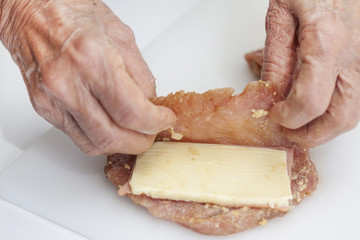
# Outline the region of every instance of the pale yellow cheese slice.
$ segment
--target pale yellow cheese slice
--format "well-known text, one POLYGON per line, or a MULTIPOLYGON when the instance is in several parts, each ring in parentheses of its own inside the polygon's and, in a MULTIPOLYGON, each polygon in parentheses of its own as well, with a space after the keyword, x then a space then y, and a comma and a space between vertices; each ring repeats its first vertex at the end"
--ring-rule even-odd
POLYGON ((131 192, 135 195, 144 194, 153 198, 216 204, 224 206, 251 206, 276 208, 284 210, 288 208, 291 197, 291 190, 287 167, 287 155, 286 151, 271 149, 228 145, 168 142, 155 142, 149 150, 138 156, 130 182, 131 192))

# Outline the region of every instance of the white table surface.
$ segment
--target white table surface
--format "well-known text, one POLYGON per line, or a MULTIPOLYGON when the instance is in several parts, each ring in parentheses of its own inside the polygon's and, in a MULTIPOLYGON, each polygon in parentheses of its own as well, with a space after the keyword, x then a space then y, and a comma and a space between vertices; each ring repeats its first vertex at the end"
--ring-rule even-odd
MULTIPOLYGON (((260 227, 246 232, 222 238, 201 236, 168 221, 154 218, 144 209, 133 204, 126 198, 121 198, 116 195, 116 189, 106 179, 103 174, 104 157, 91 158, 83 154, 60 132, 54 129, 45 132, 51 127, 35 114, 32 109, 16 68, 4 50, 0 54, 1 67, 0 74, 9 78, 0 82, 0 97, 6 99, 0 103, 1 116, 0 121, 0 239, 142 239, 146 238, 167 239, 337 239, 360 239, 359 220, 360 205, 356 204, 356 199, 360 198, 358 169, 360 169, 360 149, 358 145, 360 138, 360 127, 325 145, 311 151, 311 155, 318 168, 320 179, 318 189, 314 195, 283 218, 276 218, 264 227, 260 227)), ((124 21, 134 28, 140 46, 154 74, 157 78, 158 94, 165 95, 172 91, 183 89, 190 91, 204 91, 211 88, 232 86, 239 93, 247 82, 254 79, 248 70, 243 57, 244 53, 262 46, 264 41, 264 18, 268 0, 259 0, 248 2, 233 0, 207 0, 199 1, 157 0, 149 1, 141 0, 123 1, 107 1, 124 21)))
MULTIPOLYGON (((1 78, 0 85, 0 110, 1 114, 0 121, 0 171, 32 144, 32 142, 46 132, 51 126, 34 112, 32 107, 24 84, 20 73, 17 67, 13 62, 7 50, 0 44, 0 74, 1 78)), ((135 33, 138 45, 142 49, 146 46, 176 21, 180 17, 192 7, 200 1, 198 0, 188 0, 184 1, 176 0, 155 0, 151 1, 143 0, 105 0, 104 2, 108 4, 119 17, 123 21, 131 27, 135 33)))
MULTIPOLYGON (((0 75, 1 76, 0 87, 0 173, 13 162, 41 136, 52 126, 36 114, 32 107, 28 97, 25 85, 22 80, 21 75, 17 67, 13 62, 7 50, 0 43, 0 75)), ((138 45, 142 49, 173 24, 179 18, 201 0, 154 0, 150 1, 144 0, 104 0, 122 20, 130 26, 135 33, 138 45)), ((31 213, 27 210, 14 205, 5 201, 0 199, 0 239, 7 239, 11 240, 24 239, 83 239, 76 234, 31 213)))

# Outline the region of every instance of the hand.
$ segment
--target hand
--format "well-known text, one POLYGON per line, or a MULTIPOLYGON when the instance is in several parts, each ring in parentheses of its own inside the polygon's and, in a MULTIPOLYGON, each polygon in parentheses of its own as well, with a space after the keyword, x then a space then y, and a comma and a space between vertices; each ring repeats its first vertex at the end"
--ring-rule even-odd
POLYGON ((36 111, 49 122, 66 133, 84 152, 91 155, 108 154, 117 152, 135 154, 142 152, 151 145, 157 133, 172 126, 176 118, 172 111, 164 107, 156 106, 148 100, 156 96, 154 78, 135 43, 134 36, 129 27, 120 21, 106 5, 99 0, 54 0, 50 1, 34 0, 22 1, 2 0, 2 16, 0 20, 1 34, 1 39, 18 65, 27 86, 31 101, 36 111))
POLYGON ((329 141, 340 134, 353 128, 358 124, 360 117, 360 0, 270 0, 270 4, 266 21, 267 37, 266 41, 264 63, 262 75, 263 80, 287 82, 291 83, 288 89, 289 93, 286 99, 275 104, 270 113, 271 118, 287 128, 285 133, 290 139, 309 147, 313 147, 329 141))

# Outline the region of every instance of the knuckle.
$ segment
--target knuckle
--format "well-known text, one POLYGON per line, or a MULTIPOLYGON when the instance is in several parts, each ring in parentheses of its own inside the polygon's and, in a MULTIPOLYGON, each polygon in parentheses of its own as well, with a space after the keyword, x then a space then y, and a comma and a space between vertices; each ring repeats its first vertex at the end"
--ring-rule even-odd
POLYGON ((321 62, 319 58, 320 57, 313 54, 307 53, 303 55, 302 56, 302 64, 308 64, 310 66, 318 66, 321 62))
POLYGON ((287 10, 281 7, 273 7, 268 10, 266 17, 265 26, 265 27, 267 34, 271 34, 272 36, 277 38, 280 41, 282 41, 282 37, 288 37, 293 34, 293 30, 295 26, 295 20, 287 10))
POLYGON ((71 115, 66 112, 63 112, 61 117, 62 119, 62 128, 61 128, 63 132, 69 136, 75 144, 79 147, 81 151, 88 155, 92 156, 96 156, 102 154, 102 152, 92 144, 92 143, 83 133, 79 127, 79 126, 75 120, 71 115))
POLYGON ((320 106, 316 104, 309 104, 311 105, 307 105, 304 109, 304 112, 307 117, 308 117, 309 121, 313 120, 318 117, 322 115, 326 110, 325 108, 325 110, 320 106))
POLYGON ((275 56, 271 56, 270 60, 268 56, 264 59, 264 64, 261 72, 263 80, 268 80, 275 79, 279 81, 288 81, 292 76, 292 69, 285 69, 283 64, 286 64, 286 62, 283 58, 275 56))
POLYGON ((79 126, 78 125, 72 116, 66 112, 63 112, 62 118, 63 120, 63 130, 66 134, 71 135, 71 136, 75 143, 76 142, 80 142, 79 126))
POLYGON ((124 44, 129 45, 133 45, 135 42, 135 35, 133 31, 128 25, 124 24, 122 27, 121 36, 121 40, 124 44))
POLYGON ((103 153, 100 149, 96 148, 88 139, 79 141, 73 138, 74 143, 79 147, 81 151, 88 155, 93 156, 97 156, 103 153))
POLYGON ((324 101, 314 101, 310 99, 306 100, 308 101, 304 100, 303 103, 303 108, 305 112, 307 115, 316 117, 322 115, 327 109, 327 105, 322 102, 324 101))
MULTIPOLYGON (((44 64, 41 68, 41 75, 40 84, 46 92, 51 93, 49 94, 54 95, 60 99, 65 99, 69 92, 68 86, 66 82, 66 80, 62 75, 55 63, 49 63, 51 62, 44 64)), ((60 70, 63 71, 67 71, 65 70, 60 70)))
POLYGON ((331 110, 329 111, 332 117, 333 125, 338 129, 343 132, 349 131, 355 128, 358 124, 360 118, 360 114, 356 112, 353 112, 351 107, 348 105, 342 105, 336 106, 332 105, 331 110))
POLYGON ((140 136, 136 138, 136 141, 129 136, 123 136, 119 137, 109 136, 109 135, 99 139, 95 144, 100 151, 107 154, 121 153, 128 154, 139 154, 145 151, 151 146, 152 142, 152 137, 146 136, 140 136))
POLYGON ((349 115, 349 116, 343 119, 341 119, 341 122, 343 126, 344 131, 349 131, 353 129, 357 126, 359 121, 358 118, 354 118, 354 116, 353 115, 349 115))
POLYGON ((339 130, 337 131, 344 132, 349 131, 355 128, 357 125, 359 121, 359 116, 353 114, 355 113, 352 112, 348 110, 350 109, 343 106, 332 106, 329 111, 331 118, 332 125, 334 130, 339 130))
POLYGON ((307 116, 313 119, 313 118, 317 117, 321 115, 326 111, 327 107, 319 101, 314 101, 312 96, 305 96, 299 100, 298 103, 300 111, 301 111, 307 116))
POLYGON ((79 148, 86 154, 90 156, 98 156, 103 154, 103 152, 92 146, 91 147, 87 145, 83 146, 85 145, 79 146, 79 148))
POLYGON ((356 127, 357 127, 359 121, 355 119, 351 119, 350 122, 349 120, 346 128, 347 131, 354 129, 356 127))
POLYGON ((90 71, 91 73, 95 73, 99 71, 103 67, 103 63, 102 59, 104 58, 105 54, 104 54, 107 43, 105 39, 102 34, 95 30, 91 31, 84 32, 81 30, 65 42, 62 48, 61 54, 64 61, 61 63, 67 64, 68 69, 73 69, 69 62, 80 72, 90 71))
POLYGON ((116 123, 125 128, 130 128, 138 122, 138 118, 136 113, 139 111, 135 111, 131 108, 132 107, 125 104, 123 104, 121 108, 117 113, 116 112, 115 119, 116 123))
POLYGON ((43 107, 48 105, 48 100, 44 93, 39 89, 32 89, 31 94, 31 98, 33 102, 34 107, 43 107))
POLYGON ((97 38, 91 34, 83 33, 76 37, 72 38, 69 42, 69 47, 68 45, 69 53, 73 53, 72 55, 80 56, 84 55, 86 56, 90 53, 96 52, 99 48, 100 44, 98 42, 100 38, 97 38))
POLYGON ((340 53, 347 41, 348 34, 345 30, 343 22, 336 19, 326 17, 321 19, 321 21, 314 21, 303 23, 302 27, 302 31, 300 32, 299 39, 300 45, 302 42, 306 42, 315 46, 316 44, 316 49, 315 49, 317 57, 324 61, 325 60, 330 60, 334 58, 334 56, 340 53))
POLYGON ((336 114, 336 115, 331 117, 333 118, 331 119, 334 130, 336 129, 339 130, 344 130, 348 127, 346 125, 348 124, 346 120, 344 119, 342 114, 336 114))
POLYGON ((147 138, 145 137, 141 144, 136 145, 136 147, 133 151, 133 154, 140 154, 144 152, 150 148, 153 143, 152 139, 147 138))
POLYGON ((123 139, 119 139, 115 138, 112 134, 106 134, 96 139, 94 143, 96 147, 102 151, 102 152, 110 154, 113 153, 115 153, 123 151, 125 146, 124 143, 123 139))
POLYGON ((32 99, 32 104, 34 109, 37 113, 39 115, 58 129, 63 130, 64 130, 65 126, 64 123, 61 109, 58 108, 52 100, 48 99, 44 93, 39 91, 33 92, 31 97, 32 99))
MULTIPOLYGON (((330 71, 333 65, 330 61, 333 61, 333 56, 329 57, 329 51, 324 50, 326 49, 321 50, 323 46, 321 46, 317 49, 318 53, 310 52, 306 52, 303 54, 301 54, 301 63, 303 66, 306 65, 310 68, 309 75, 310 74, 309 80, 313 81, 317 80, 318 77, 319 79, 319 74, 326 74, 323 72, 318 72, 323 69, 327 66, 330 71)), ((327 72, 328 73, 331 71, 327 72)))
POLYGON ((69 49, 66 53, 74 64, 78 67, 79 71, 84 71, 84 69, 93 73, 99 71, 103 65, 101 60, 104 56, 104 47, 105 45, 101 43, 100 38, 97 38, 90 35, 82 35, 77 38, 74 38, 72 42, 70 43, 68 49, 69 49))
POLYGON ((275 7, 269 9, 266 15, 266 21, 267 27, 271 27, 271 23, 276 21, 281 15, 280 9, 275 7))
POLYGON ((307 116, 313 117, 313 118, 321 115, 326 112, 327 109, 329 104, 328 103, 323 97, 322 95, 317 92, 317 89, 313 88, 309 89, 301 87, 298 87, 295 92, 294 100, 297 105, 299 110, 304 112, 307 116))
POLYGON ((281 20, 283 12, 279 9, 277 8, 273 8, 268 11, 266 17, 266 32, 269 33, 275 33, 281 31, 282 28, 281 27, 283 24, 281 20))

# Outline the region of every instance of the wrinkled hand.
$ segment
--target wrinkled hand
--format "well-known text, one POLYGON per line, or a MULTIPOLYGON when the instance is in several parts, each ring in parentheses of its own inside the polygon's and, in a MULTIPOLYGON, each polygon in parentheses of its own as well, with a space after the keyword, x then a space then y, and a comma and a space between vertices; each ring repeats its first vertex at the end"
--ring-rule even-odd
POLYGON ((1 39, 20 68, 35 110, 48 121, 71 137, 74 142, 85 152, 92 155, 118 152, 135 154, 144 151, 151 145, 156 133, 170 127, 175 120, 175 115, 167 108, 154 105, 148 100, 156 96, 154 78, 135 43, 133 34, 129 27, 120 21, 106 5, 99 0, 54 0, 50 1, 34 0, 21 1, 11 0, 2 0, 2 13, 0 21, 1 33, 1 39))
POLYGON ((271 118, 287 128, 285 132, 290 139, 310 147, 319 145, 332 139, 340 134, 353 128, 358 124, 360 117, 360 1, 356 0, 271 0, 266 21, 267 35, 263 70, 262 75, 263 80, 292 82, 292 86, 288 89, 289 94, 285 100, 275 104, 270 113, 271 118))

